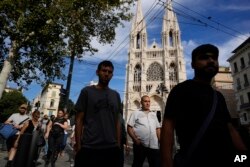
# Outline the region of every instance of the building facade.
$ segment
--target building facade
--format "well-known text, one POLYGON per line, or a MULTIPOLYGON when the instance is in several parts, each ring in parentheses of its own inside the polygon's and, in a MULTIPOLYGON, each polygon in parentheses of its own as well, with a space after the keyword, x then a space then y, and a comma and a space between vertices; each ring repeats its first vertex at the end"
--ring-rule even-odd
POLYGON ((237 107, 237 112, 239 113, 240 121, 242 125, 250 125, 250 83, 249 85, 250 77, 250 37, 246 40, 240 45, 232 52, 233 54, 228 60, 232 69, 232 73, 234 85, 235 95, 236 93, 237 107))
POLYGON ((230 113, 231 117, 237 121, 239 118, 236 106, 237 106, 236 102, 235 93, 233 87, 233 80, 231 72, 231 68, 227 67, 220 66, 217 75, 213 78, 212 82, 212 86, 217 90, 221 92, 224 95, 228 109, 230 113))
POLYGON ((48 83, 43 89, 40 95, 36 97, 33 101, 32 110, 33 111, 37 109, 43 114, 45 115, 45 114, 49 116, 51 115, 55 115, 56 117, 58 109, 60 100, 60 94, 63 87, 63 85, 62 84, 54 83, 48 83))
POLYGON ((181 46, 180 31, 176 15, 173 10, 171 1, 167 1, 166 3, 161 35, 162 40, 161 44, 157 44, 155 41, 148 46, 147 34, 145 18, 144 18, 141 6, 141 0, 137 0, 137 7, 130 34, 130 42, 128 56, 128 62, 126 66, 126 81, 125 86, 124 109, 124 117, 126 122, 133 111, 140 109, 140 98, 144 95, 148 95, 151 100, 151 110, 156 112, 158 117, 162 117, 166 100, 171 89, 180 82, 186 80, 186 73, 185 62, 183 54, 183 47, 181 46))

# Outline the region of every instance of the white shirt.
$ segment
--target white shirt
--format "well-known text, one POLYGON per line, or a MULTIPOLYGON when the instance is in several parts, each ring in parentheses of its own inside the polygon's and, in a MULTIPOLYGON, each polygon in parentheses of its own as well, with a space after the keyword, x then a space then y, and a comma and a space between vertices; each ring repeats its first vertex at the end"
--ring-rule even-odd
POLYGON ((157 118, 156 113, 152 112, 145 112, 141 110, 139 110, 134 112, 133 112, 130 117, 128 123, 129 126, 132 126, 136 135, 140 140, 141 141, 143 146, 148 147, 154 149, 159 149, 159 144, 156 132, 156 129, 161 127, 161 126, 157 118))
MULTIPOLYGON (((20 123, 25 120, 25 119, 29 118, 29 116, 25 114, 23 115, 22 115, 19 113, 15 113, 11 115, 8 119, 8 121, 12 122, 13 125, 19 125, 19 123, 20 123)), ((26 122, 28 120, 24 121, 26 122)), ((23 124, 25 122, 21 123, 23 124)))

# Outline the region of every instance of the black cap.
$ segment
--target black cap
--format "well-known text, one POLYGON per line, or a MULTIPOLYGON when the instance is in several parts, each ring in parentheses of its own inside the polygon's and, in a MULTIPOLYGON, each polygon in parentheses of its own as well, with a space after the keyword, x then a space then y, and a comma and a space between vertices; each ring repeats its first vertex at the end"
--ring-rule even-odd
POLYGON ((217 47, 211 44, 205 44, 201 45, 196 48, 192 51, 192 61, 194 61, 197 56, 201 54, 212 53, 218 56, 219 55, 219 51, 217 47))

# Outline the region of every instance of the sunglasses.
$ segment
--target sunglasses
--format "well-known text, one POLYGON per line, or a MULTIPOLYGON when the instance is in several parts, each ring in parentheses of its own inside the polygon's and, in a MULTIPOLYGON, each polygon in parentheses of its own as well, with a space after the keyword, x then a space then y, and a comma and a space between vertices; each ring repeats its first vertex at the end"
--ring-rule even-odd
POLYGON ((26 110, 28 108, 23 107, 19 108, 22 109, 26 110))

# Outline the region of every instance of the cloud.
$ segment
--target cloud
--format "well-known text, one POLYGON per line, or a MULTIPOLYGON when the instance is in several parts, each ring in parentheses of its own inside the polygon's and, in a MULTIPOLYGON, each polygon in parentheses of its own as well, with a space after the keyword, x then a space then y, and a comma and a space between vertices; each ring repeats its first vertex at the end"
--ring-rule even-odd
POLYGON ((247 39, 247 34, 243 35, 242 35, 238 37, 234 37, 229 40, 226 42, 218 46, 220 51, 220 54, 219 59, 220 65, 225 66, 229 66, 229 62, 228 64, 227 59, 231 57, 233 53, 231 52, 235 49, 242 43, 247 39))

